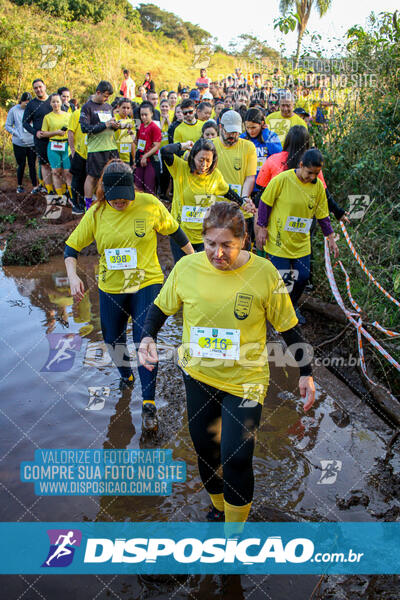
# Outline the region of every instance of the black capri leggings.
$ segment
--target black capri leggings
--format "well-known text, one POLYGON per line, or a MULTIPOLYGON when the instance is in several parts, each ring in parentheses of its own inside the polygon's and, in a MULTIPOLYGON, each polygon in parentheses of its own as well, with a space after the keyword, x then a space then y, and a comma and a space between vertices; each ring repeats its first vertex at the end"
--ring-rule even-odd
POLYGON ((34 147, 28 147, 19 146, 13 143, 13 148, 15 157, 17 164, 17 181, 18 185, 22 185, 24 172, 25 170, 26 160, 28 161, 28 165, 30 178, 33 186, 36 187, 38 182, 37 183, 36 166, 36 155, 34 147))
POLYGON ((201 479, 207 491, 211 494, 223 493, 225 501, 235 506, 247 505, 253 499, 254 479, 252 461, 255 444, 255 434, 261 418, 262 405, 225 392, 198 381, 183 372, 186 390, 189 430, 198 458, 198 465, 201 479), (222 463, 223 479, 216 473, 222 463))

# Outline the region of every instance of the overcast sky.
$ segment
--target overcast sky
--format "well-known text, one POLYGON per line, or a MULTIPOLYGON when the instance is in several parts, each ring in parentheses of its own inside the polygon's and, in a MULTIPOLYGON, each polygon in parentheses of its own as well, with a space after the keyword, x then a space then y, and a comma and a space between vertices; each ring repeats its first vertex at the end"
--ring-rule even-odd
MULTIPOLYGON (((229 41, 242 33, 254 34, 261 40, 267 40, 269 46, 279 50, 280 41, 285 40, 286 56, 295 51, 297 35, 295 31, 285 36, 273 30, 273 20, 279 16, 279 0, 269 0, 263 3, 258 0, 245 0, 237 4, 215 0, 152 0, 154 4, 165 10, 171 11, 183 19, 198 25, 211 33, 223 47, 228 48, 229 41)), ((323 36, 325 51, 329 45, 324 41, 330 38, 342 38, 349 27, 358 24, 365 26, 368 15, 373 11, 393 11, 400 8, 398 0, 333 0, 332 6, 321 20, 313 9, 308 25, 308 29, 311 33, 317 32, 323 36)), ((130 0, 134 6, 140 3, 130 0)), ((141 1, 147 4, 146 0, 141 1)))

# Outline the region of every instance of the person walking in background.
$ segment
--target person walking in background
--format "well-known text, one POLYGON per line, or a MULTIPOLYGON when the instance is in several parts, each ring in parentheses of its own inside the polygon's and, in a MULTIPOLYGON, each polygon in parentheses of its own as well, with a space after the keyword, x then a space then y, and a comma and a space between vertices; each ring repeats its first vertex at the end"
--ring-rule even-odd
POLYGON ((28 161, 29 174, 33 188, 35 189, 37 185, 36 164, 36 155, 34 147, 34 139, 33 135, 25 130, 22 123, 25 109, 28 103, 32 98, 31 94, 24 92, 21 96, 19 103, 12 107, 9 112, 6 119, 5 128, 12 136, 12 141, 14 154, 17 164, 17 195, 25 191, 23 187, 23 177, 25 169, 26 161, 28 161))
POLYGON ((124 79, 121 84, 120 91, 120 95, 125 98, 129 98, 132 101, 135 97, 135 81, 131 78, 128 68, 123 70, 124 79))

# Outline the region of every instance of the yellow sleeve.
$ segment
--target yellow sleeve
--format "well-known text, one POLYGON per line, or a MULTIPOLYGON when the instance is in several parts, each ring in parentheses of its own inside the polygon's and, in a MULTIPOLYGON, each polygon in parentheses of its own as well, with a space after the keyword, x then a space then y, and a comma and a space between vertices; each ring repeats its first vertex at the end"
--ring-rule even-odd
POLYGON ((44 131, 48 132, 52 130, 49 127, 48 119, 48 115, 46 114, 43 120, 41 130, 44 131))
POLYGON ((271 291, 266 307, 266 318, 278 332, 284 332, 294 327, 298 322, 293 305, 285 284, 278 270, 271 264, 273 269, 271 291))
POLYGON ((79 252, 84 248, 91 244, 95 240, 94 233, 94 208, 91 208, 83 217, 78 225, 65 242, 66 244, 79 252))
POLYGON ((155 223, 154 228, 157 232, 163 235, 168 235, 173 233, 178 230, 179 225, 177 221, 173 218, 171 214, 163 204, 159 200, 155 198, 155 210, 157 211, 157 215, 155 223))
POLYGON ((221 173, 217 168, 215 172, 217 178, 216 181, 215 189, 213 191, 214 194, 218 196, 223 196, 227 193, 229 189, 229 185, 228 184, 225 180, 221 173))
POLYGON ((257 172, 257 154, 255 145, 251 142, 249 142, 249 146, 247 152, 247 166, 245 175, 246 177, 251 176, 255 176, 257 172))
POLYGON ((173 269, 167 279, 158 295, 154 301, 154 303, 164 314, 169 315, 175 314, 179 310, 183 303, 177 292, 177 264, 173 269))
POLYGON ((74 134, 77 128, 77 124, 79 123, 79 113, 78 111, 74 111, 71 116, 69 121, 68 130, 72 131, 74 134))
POLYGON ((318 193, 316 210, 315 215, 316 219, 321 219, 325 218, 329 216, 329 211, 327 199, 325 190, 321 181, 318 179, 317 183, 318 185, 318 193))
POLYGON ((266 204, 271 207, 273 206, 281 190, 280 187, 280 179, 279 175, 271 180, 265 189, 261 196, 261 200, 266 204))
POLYGON ((178 142, 182 143, 184 140, 179 130, 180 125, 179 125, 175 128, 174 133, 174 135, 173 139, 174 143, 178 143, 178 142))

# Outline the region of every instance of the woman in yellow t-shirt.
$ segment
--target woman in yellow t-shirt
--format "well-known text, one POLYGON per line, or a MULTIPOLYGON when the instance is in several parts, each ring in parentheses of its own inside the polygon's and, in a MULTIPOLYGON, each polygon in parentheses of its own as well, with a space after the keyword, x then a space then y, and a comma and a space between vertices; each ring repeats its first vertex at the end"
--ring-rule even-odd
MULTIPOLYGON (((120 388, 132 388, 133 376, 126 344, 126 331, 128 319, 132 316, 133 341, 138 344, 147 309, 161 289, 164 278, 157 256, 157 232, 164 235, 171 235, 185 253, 193 253, 193 248, 175 220, 155 196, 145 193, 135 193, 132 168, 117 158, 106 165, 97 188, 97 200, 87 212, 66 241, 65 262, 74 301, 81 301, 85 292, 83 283, 76 272, 78 253, 95 240, 100 255, 98 280, 100 301, 100 318, 104 340, 121 377, 120 388)), ((151 374, 139 366, 139 375, 142 389, 144 425, 146 429, 154 429, 157 425, 156 407, 154 402, 156 373, 151 374)))
POLYGON ((72 179, 72 175, 69 170, 70 164, 68 138, 68 129, 71 113, 66 112, 61 109, 62 103, 61 98, 59 94, 51 94, 50 101, 53 111, 45 115, 40 133, 40 138, 48 138, 49 142, 47 152, 50 165, 52 172, 53 184, 57 194, 61 196, 63 193, 64 180, 68 188, 71 199, 72 193, 71 187, 72 179))
POLYGON ((322 229, 323 235, 327 237, 330 249, 337 257, 339 252, 334 237, 334 233, 330 222, 328 204, 324 186, 318 177, 323 165, 323 157, 320 151, 314 148, 306 151, 302 157, 298 168, 283 171, 271 180, 262 194, 258 212, 257 247, 264 248, 275 267, 279 269, 285 280, 292 288, 290 295, 301 324, 305 323, 305 319, 300 314, 297 306, 310 275, 311 248, 310 231, 314 215, 322 229))
MULTIPOLYGON (((244 250, 246 231, 245 219, 235 203, 217 202, 208 209, 202 227, 205 251, 183 258, 176 264, 146 317, 139 352, 139 362, 151 371, 159 361, 154 339, 167 317, 183 307, 183 337, 178 353, 186 389, 189 429, 197 456, 201 479, 211 498, 212 507, 206 519, 244 523, 250 510, 254 486, 252 462, 257 429, 260 421, 263 401, 267 392, 269 376, 266 340, 266 321, 270 322, 283 336, 288 346, 304 347, 291 301, 281 277, 271 262, 244 250), (217 473, 222 464, 223 478, 217 473)), ((304 411, 313 405, 315 393, 309 356, 303 356, 303 350, 297 350, 295 358, 301 366, 299 385, 301 396, 305 398, 304 411)))
POLYGON ((115 131, 114 134, 118 149, 119 157, 122 161, 132 166, 134 160, 136 149, 134 142, 135 142, 136 136, 135 122, 133 118, 131 101, 127 98, 123 98, 119 101, 118 108, 118 113, 114 115, 116 120, 121 127, 115 131))
MULTIPOLYGON (((171 213, 180 224, 196 251, 202 251, 204 248, 202 236, 202 224, 207 207, 214 203, 218 195, 241 204, 241 199, 228 185, 217 167, 218 157, 213 141, 201 138, 193 145, 191 141, 166 145, 161 151, 162 158, 173 178, 174 189, 171 213), (186 150, 190 150, 187 161, 177 156, 186 150)), ((184 255, 171 239, 171 251, 176 262, 184 255)))

